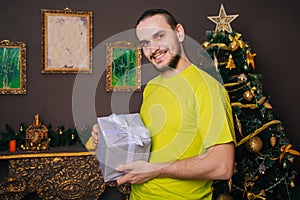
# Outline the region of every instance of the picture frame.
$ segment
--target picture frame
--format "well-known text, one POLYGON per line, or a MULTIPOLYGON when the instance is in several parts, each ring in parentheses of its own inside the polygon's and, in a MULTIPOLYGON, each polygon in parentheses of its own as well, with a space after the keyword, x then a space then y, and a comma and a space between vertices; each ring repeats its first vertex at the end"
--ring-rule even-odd
POLYGON ((15 42, 8 40, 2 40, 0 43, 0 94, 26 94, 26 44, 23 42, 15 42))
POLYGON ((106 92, 114 92, 112 91, 120 92, 128 92, 135 91, 140 92, 141 90, 141 50, 138 46, 133 44, 130 42, 122 41, 118 41, 118 42, 106 44, 107 55, 106 80, 106 92))
POLYGON ((92 73, 92 54, 91 56, 92 48, 92 27, 93 13, 89 11, 73 11, 66 7, 64 10, 55 10, 41 9, 41 18, 42 26, 41 30, 42 40, 42 74, 51 73, 92 73))

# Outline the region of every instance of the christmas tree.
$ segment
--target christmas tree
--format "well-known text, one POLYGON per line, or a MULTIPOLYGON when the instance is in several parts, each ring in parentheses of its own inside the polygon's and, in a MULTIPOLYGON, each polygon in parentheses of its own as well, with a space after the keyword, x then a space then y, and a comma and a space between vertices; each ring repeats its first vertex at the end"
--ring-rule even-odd
POLYGON ((262 82, 262 75, 255 73, 255 64, 254 59, 256 54, 252 53, 249 43, 243 41, 242 34, 232 31, 230 24, 238 15, 227 15, 224 8, 222 4, 218 16, 211 16, 207 18, 216 23, 216 27, 215 31, 207 32, 206 40, 202 45, 213 59, 216 69, 221 75, 222 79, 230 97, 235 128, 236 138, 236 164, 234 174, 230 180, 226 181, 214 181, 213 188, 213 198, 219 200, 231 199, 238 200, 270 199, 275 200, 291 199, 290 193, 295 184, 296 172, 293 168, 293 163, 296 155, 300 155, 298 151, 294 150, 286 135, 283 125, 270 102, 270 98, 263 89, 262 82))

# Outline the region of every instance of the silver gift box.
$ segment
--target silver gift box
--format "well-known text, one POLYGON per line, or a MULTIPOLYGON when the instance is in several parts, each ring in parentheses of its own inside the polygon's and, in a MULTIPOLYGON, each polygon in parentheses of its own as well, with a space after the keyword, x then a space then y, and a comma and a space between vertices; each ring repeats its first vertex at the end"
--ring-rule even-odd
POLYGON ((115 180, 124 175, 127 172, 121 173, 114 170, 119 164, 123 164, 138 160, 144 160, 148 162, 151 145, 151 141, 149 132, 147 128, 145 128, 138 112, 133 114, 113 114, 106 117, 102 117, 96 118, 100 129, 99 134, 99 141, 98 146, 96 150, 96 156, 100 162, 100 166, 105 182, 115 180))

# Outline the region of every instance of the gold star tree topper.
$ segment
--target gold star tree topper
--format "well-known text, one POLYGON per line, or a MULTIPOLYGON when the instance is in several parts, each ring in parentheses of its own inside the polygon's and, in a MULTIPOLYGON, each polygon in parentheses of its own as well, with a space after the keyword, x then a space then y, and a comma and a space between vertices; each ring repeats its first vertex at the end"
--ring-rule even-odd
POLYGON ((208 16, 207 18, 213 22, 217 24, 215 30, 215 32, 226 31, 230 33, 231 31, 232 33, 232 29, 230 25, 230 24, 233 20, 239 16, 238 14, 234 15, 227 15, 224 8, 223 4, 222 3, 219 11, 219 15, 217 16, 208 16))

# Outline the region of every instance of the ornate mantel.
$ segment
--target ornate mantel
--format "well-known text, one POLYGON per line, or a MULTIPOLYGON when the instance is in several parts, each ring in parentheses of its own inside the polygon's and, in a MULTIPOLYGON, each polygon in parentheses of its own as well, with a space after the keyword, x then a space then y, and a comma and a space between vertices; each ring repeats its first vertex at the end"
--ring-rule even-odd
POLYGON ((0 184, 0 199, 21 199, 29 193, 36 192, 40 198, 45 199, 98 199, 104 191, 106 187, 118 187, 118 190, 125 195, 127 200, 129 198, 130 188, 128 185, 121 186, 117 186, 115 182, 105 183, 99 167, 99 163, 94 154, 94 152, 89 152, 81 146, 65 146, 61 147, 50 148, 48 152, 27 152, 21 151, 13 152, 0 152, 0 159, 9 159, 9 173, 7 179, 0 184))

